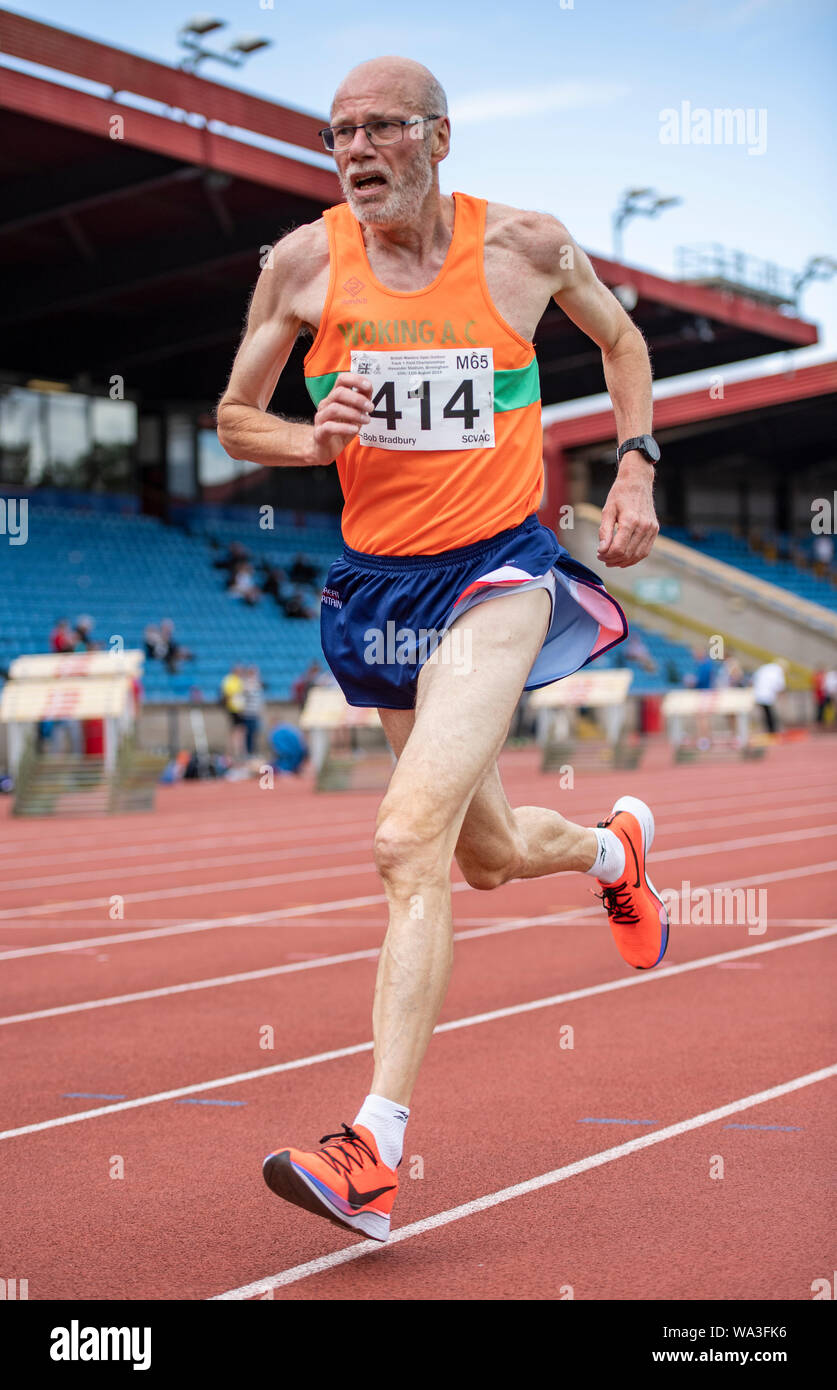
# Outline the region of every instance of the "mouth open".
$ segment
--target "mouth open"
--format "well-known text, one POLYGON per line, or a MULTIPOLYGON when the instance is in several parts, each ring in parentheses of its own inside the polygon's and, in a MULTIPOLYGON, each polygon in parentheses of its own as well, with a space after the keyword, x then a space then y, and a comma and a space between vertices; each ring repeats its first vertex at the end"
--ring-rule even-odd
POLYGON ((378 173, 372 173, 364 175, 353 175, 351 179, 352 187, 355 192, 361 192, 374 190, 387 187, 388 182, 384 176, 378 173))

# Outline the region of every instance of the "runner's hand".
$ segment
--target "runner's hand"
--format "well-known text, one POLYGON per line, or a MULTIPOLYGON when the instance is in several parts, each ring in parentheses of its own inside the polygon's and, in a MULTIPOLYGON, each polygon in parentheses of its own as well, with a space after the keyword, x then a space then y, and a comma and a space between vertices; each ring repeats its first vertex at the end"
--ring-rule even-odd
POLYGON ((609 567, 629 567, 644 559, 650 552, 659 529, 653 502, 653 469, 643 460, 642 472, 619 473, 611 488, 602 511, 597 558, 609 567))
POLYGON ((332 462, 345 447, 359 432, 368 419, 371 410, 372 384, 368 378, 353 372, 343 372, 338 374, 334 387, 320 403, 317 409, 314 422, 314 440, 315 450, 321 463, 332 462))

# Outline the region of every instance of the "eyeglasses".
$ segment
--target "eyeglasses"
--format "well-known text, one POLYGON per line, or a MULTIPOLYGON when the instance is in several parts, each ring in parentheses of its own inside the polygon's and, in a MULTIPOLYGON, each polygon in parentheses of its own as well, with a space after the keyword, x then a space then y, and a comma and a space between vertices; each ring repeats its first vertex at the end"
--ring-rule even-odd
POLYGON ((409 119, 376 120, 358 125, 346 125, 335 128, 327 127, 319 132, 323 140, 325 149, 330 152, 348 149, 354 140, 355 132, 360 129, 364 130, 369 141, 375 146, 389 145, 403 140, 406 127, 417 127, 428 121, 439 119, 438 114, 426 117, 416 117, 409 119))

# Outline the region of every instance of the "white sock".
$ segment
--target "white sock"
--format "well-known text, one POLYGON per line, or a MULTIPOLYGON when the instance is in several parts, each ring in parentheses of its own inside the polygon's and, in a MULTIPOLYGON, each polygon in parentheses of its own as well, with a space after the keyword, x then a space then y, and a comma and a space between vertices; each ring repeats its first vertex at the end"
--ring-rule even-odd
POLYGON ((366 1097, 353 1123, 356 1127, 359 1123, 371 1131, 375 1139, 381 1159, 387 1167, 395 1169, 402 1159, 404 1135, 409 1114, 409 1109, 376 1094, 371 1094, 366 1097))
POLYGON ((625 852, 623 844, 612 830, 598 827, 593 830, 597 838, 598 848, 596 860, 586 873, 607 884, 615 883, 623 876, 625 869, 625 852))

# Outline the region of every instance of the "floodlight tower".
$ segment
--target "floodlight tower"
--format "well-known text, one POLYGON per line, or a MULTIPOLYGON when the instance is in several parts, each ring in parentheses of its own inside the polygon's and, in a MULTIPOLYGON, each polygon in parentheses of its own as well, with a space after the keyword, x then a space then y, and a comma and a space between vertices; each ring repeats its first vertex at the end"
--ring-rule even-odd
POLYGON ((623 254, 623 227, 633 218, 640 215, 655 217, 664 209, 678 205, 683 201, 680 197, 660 197, 655 190, 648 188, 628 189, 622 196, 621 200, 613 216, 613 236, 614 256, 617 261, 621 261, 623 254))
POLYGON ((202 62, 211 59, 239 69, 253 53, 270 46, 271 40, 257 35, 245 34, 232 41, 225 51, 218 51, 204 47, 202 41, 205 36, 226 26, 226 21, 210 15, 197 15, 183 24, 177 35, 179 45, 188 50, 188 56, 180 63, 183 70, 194 73, 202 62))

